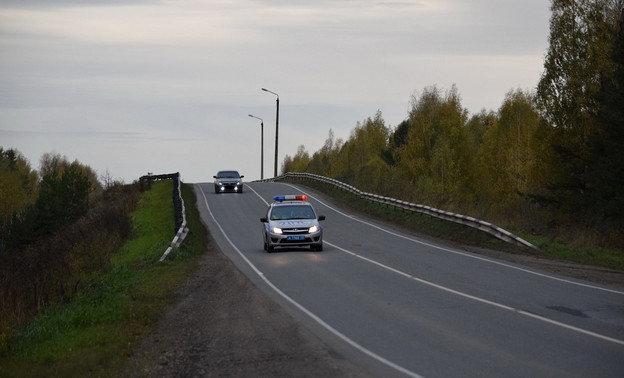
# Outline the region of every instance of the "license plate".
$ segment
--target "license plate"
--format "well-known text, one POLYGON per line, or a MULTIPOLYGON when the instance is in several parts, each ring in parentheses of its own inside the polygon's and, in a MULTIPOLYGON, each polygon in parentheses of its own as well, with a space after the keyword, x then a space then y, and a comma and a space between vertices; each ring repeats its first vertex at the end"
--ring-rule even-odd
POLYGON ((305 240, 305 236, 302 236, 297 235, 293 236, 289 236, 288 235, 287 240, 292 241, 305 240))

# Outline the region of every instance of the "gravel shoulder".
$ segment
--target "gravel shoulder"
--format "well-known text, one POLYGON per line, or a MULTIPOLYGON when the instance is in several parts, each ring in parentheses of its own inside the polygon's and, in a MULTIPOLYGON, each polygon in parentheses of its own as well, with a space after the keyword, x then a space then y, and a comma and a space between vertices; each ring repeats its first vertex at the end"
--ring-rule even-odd
POLYGON ((123 375, 129 377, 305 377, 366 377, 370 375, 335 352, 309 331, 300 325, 277 304, 252 283, 218 248, 216 242, 211 240, 197 270, 178 291, 175 303, 166 309, 155 329, 140 342, 127 362, 123 375))

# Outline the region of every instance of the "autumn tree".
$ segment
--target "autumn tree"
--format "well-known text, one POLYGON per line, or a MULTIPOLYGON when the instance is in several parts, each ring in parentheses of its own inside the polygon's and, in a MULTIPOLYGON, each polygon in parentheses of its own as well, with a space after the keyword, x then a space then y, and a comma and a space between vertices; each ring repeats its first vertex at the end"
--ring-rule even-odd
POLYGON ((412 107, 409 114, 407 136, 404 144, 394 150, 393 159, 399 172, 414 189, 417 199, 430 201, 437 205, 450 202, 455 204, 468 200, 474 184, 473 171, 472 135, 467 127, 468 112, 461 105, 461 99, 455 85, 444 95, 436 86, 425 88, 420 97, 412 96, 412 107))
POLYGON ((613 78, 604 77, 597 99, 601 106, 596 115, 596 120, 601 126, 600 131, 591 136, 589 140, 589 152, 588 165, 587 186, 591 196, 594 211, 602 215, 612 218, 624 219, 624 194, 622 190, 624 186, 624 9, 623 2, 620 2, 620 13, 611 61, 614 65, 613 78))
POLYGON ((37 183, 38 179, 37 171, 32 170, 29 163, 20 152, 14 149, 9 149, 5 150, 0 146, 0 232, 10 223, 13 218, 18 218, 22 216, 22 212, 25 207, 34 203, 37 197, 38 191, 37 183))
POLYGON ((536 139, 536 134, 540 125, 540 117, 535 103, 533 94, 521 90, 509 91, 498 112, 496 121, 486 130, 478 155, 479 181, 481 189, 481 198, 485 198, 488 203, 495 204, 499 211, 509 211, 510 206, 516 206, 526 201, 526 196, 542 183, 536 181, 536 170, 538 166, 536 152, 540 148, 536 144, 543 142, 536 139))
POLYGON ((600 134, 603 126, 598 116, 606 104, 600 96, 606 84, 614 82, 618 64, 613 60, 615 44, 622 15, 623 0, 552 0, 550 27, 549 46, 544 65, 544 70, 537 88, 537 98, 543 117, 554 130, 553 148, 556 153, 552 162, 551 181, 552 197, 569 210, 587 209, 592 190, 588 184, 590 152, 589 144, 596 134, 600 134))
POLYGON ((329 177, 335 178, 337 177, 338 163, 339 158, 338 157, 342 144, 342 139, 336 139, 333 130, 329 129, 328 136, 320 150, 314 153, 310 161, 308 171, 312 173, 329 177))
POLYGON ((291 158, 288 154, 285 158, 282 167, 282 172, 306 172, 307 169, 310 162, 310 157, 306 150, 304 145, 299 145, 296 154, 291 158))
POLYGON ((62 165, 44 174, 41 181, 40 188, 40 193, 36 205, 38 212, 38 224, 40 230, 48 230, 52 231, 86 213, 89 205, 89 195, 92 189, 92 185, 83 167, 76 161, 68 164, 65 160, 62 165))
POLYGON ((2 233, 2 242, 6 247, 15 249, 54 232, 85 214, 89 207, 90 196, 96 191, 101 190, 101 186, 97 179, 95 172, 89 167, 76 161, 70 163, 66 158, 56 154, 44 154, 41 159, 40 170, 41 178, 39 182, 38 195, 34 203, 26 208, 22 217, 12 222, 11 227, 2 233))
POLYGON ((407 183, 414 185, 419 178, 428 175, 428 167, 431 160, 433 146, 435 145, 437 136, 435 130, 438 123, 438 112, 442 105, 443 100, 437 86, 425 88, 420 97, 412 96, 411 103, 411 108, 407 122, 400 131, 402 135, 393 155, 397 166, 407 183))
POLYGON ((348 170, 354 174, 354 184, 368 190, 376 190, 382 193, 386 191, 383 185, 389 168, 383 157, 383 153, 387 150, 390 134, 390 130, 385 124, 381 111, 377 111, 374 117, 370 117, 362 122, 358 122, 352 131, 349 140, 345 143, 340 155, 342 161, 346 161, 348 165, 348 170))
POLYGON ((487 111, 484 109, 479 113, 472 115, 467 125, 468 131, 471 135, 472 145, 472 151, 475 155, 481 146, 484 140, 485 135, 488 130, 496 125, 498 121, 498 115, 493 111, 487 111))

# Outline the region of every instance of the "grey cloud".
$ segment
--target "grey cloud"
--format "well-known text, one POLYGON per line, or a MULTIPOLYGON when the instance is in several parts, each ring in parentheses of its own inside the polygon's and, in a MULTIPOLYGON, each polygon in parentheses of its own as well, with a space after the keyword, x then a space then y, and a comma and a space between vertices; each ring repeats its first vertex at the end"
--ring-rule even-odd
POLYGON ((51 9, 71 7, 89 7, 112 6, 119 6, 141 4, 159 3, 159 1, 151 0, 2 0, 0 3, 0 9, 4 8, 11 9, 51 9))

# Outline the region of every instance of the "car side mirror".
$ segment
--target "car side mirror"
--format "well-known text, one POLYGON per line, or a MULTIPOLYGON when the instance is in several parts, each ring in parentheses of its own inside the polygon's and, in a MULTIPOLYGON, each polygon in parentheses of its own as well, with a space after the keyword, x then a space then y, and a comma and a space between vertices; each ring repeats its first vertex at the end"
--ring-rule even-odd
POLYGON ((262 217, 261 219, 260 217, 260 221, 264 223, 266 223, 268 221, 266 217, 262 217))
POLYGON ((246 176, 242 175, 241 174, 240 178, 244 178, 246 176))
POLYGON ((322 221, 326 219, 325 215, 319 215, 318 217, 318 221, 322 221))
POLYGON ((217 178, 217 176, 213 176, 213 178, 217 178))

